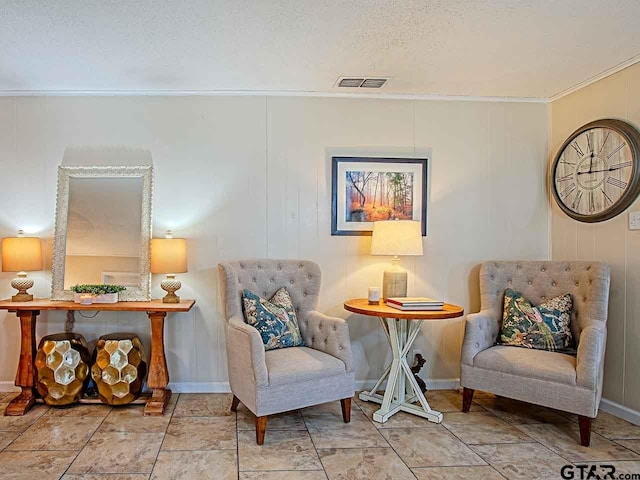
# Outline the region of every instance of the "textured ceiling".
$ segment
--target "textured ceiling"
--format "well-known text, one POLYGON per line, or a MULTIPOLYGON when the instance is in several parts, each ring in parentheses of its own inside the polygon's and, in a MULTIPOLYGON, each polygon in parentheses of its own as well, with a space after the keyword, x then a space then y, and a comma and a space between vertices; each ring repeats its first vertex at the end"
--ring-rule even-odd
POLYGON ((533 97, 547 98, 640 54, 640 0, 235 0, 54 0, 0 0, 0 91, 219 91, 228 90, 342 92, 333 86, 338 76, 361 75, 392 77, 381 93, 533 97))

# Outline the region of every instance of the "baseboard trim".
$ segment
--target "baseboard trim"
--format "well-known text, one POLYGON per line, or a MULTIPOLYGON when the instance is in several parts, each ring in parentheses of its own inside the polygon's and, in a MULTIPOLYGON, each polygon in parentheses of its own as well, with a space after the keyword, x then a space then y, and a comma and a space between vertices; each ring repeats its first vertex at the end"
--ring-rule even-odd
POLYGON ((16 387, 13 381, 0 381, 0 392, 6 393, 7 392, 14 392, 19 391, 21 390, 17 387, 16 387))
POLYGON ((229 382, 170 382, 168 388, 172 390, 175 393, 231 393, 229 382))
MULTIPOLYGON (((171 382, 168 387, 175 393, 229 393, 231 390, 228 382, 171 382)), ((0 392, 13 392, 21 390, 15 386, 13 381, 0 381, 0 392)))
POLYGON ((605 412, 628 421, 636 425, 640 425, 640 412, 629 408, 625 406, 609 400, 602 398, 600 405, 600 409, 605 412))
MULTIPOLYGON (((231 393, 230 387, 228 382, 178 382, 169 384, 169 388, 175 393, 231 393)), ((457 389, 460 385, 459 378, 452 378, 448 379, 429 379, 425 380, 428 390, 434 390, 457 389)), ((355 387, 357 391, 371 389, 375 384, 378 379, 370 379, 366 380, 356 380, 355 387)))
MULTIPOLYGON (((428 390, 441 390, 458 389, 460 386, 460 378, 450 378, 448 379, 424 379, 428 390)), ((356 380, 355 385, 357 391, 372 389, 378 379, 369 379, 367 380, 356 380)), ((386 385, 385 381, 381 388, 384 389, 386 385)))
MULTIPOLYGON (((228 382, 171 382, 168 387, 175 393, 229 393, 231 390, 228 382)), ((458 377, 448 379, 426 379, 425 382, 429 390, 458 389, 460 385, 458 377)), ((358 380, 354 383, 357 391, 371 389, 378 379, 369 379, 367 380, 358 380)), ((10 381, 0 381, 0 392, 11 392, 20 390, 10 381)))
MULTIPOLYGON (((228 382, 171 382, 168 387, 175 393, 230 393, 230 387, 228 382)), ((640 412, 617 403, 603 398, 600 404, 600 410, 606 412, 640 426, 640 412)), ((456 389, 460 388, 460 382, 459 378, 451 378, 447 379, 429 379, 425 380, 428 390, 437 390, 456 389)), ((367 380, 356 380, 355 387, 357 391, 367 390, 373 387, 378 379, 369 379, 367 380)), ((19 390, 12 381, 0 381, 0 392, 14 392, 19 390)))

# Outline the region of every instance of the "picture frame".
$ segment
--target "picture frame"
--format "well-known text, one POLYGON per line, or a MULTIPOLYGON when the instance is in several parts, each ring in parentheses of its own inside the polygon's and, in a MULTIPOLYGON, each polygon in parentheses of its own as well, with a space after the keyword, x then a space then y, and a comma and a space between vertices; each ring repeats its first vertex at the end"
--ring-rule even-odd
POLYGON ((426 236, 427 222, 428 158, 398 158, 333 156, 332 161, 332 204, 331 235, 372 235, 373 221, 399 219, 421 221, 422 236, 426 236))

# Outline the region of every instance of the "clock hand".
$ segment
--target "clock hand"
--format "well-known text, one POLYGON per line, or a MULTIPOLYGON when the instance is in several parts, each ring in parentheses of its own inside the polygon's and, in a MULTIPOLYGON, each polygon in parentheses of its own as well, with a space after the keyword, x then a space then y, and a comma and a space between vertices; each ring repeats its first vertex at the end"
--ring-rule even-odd
POLYGON ((614 166, 607 169, 595 170, 586 171, 582 172, 577 172, 577 175, 606 172, 610 171, 614 171, 619 169, 624 168, 629 165, 623 165, 625 166, 620 165, 622 166, 614 166))

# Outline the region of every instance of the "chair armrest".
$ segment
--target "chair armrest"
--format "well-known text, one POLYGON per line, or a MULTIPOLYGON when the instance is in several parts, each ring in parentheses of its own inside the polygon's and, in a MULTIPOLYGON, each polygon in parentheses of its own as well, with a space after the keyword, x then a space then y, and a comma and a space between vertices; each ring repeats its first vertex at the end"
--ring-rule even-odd
POLYGON ((236 381, 240 382, 244 381, 248 378, 254 377, 256 386, 263 386, 268 385, 268 373, 265 358, 265 351, 263 342, 259 332, 253 327, 247 324, 241 319, 237 317, 233 317, 228 321, 227 332, 227 352, 230 376, 234 375, 238 378, 230 379, 232 383, 236 381))
POLYGON ((305 338, 308 347, 324 352, 337 358, 343 361, 346 367, 346 373, 353 372, 354 368, 349 332, 347 322, 343 319, 328 316, 316 311, 310 311, 308 318, 308 323, 305 338))
POLYGON ((606 343, 606 327, 603 325, 589 325, 581 331, 577 352, 576 365, 577 385, 594 390, 598 388, 602 372, 604 352, 606 343))
POLYGON ((499 322, 492 311, 488 310, 483 310, 477 313, 467 315, 465 327, 465 331, 462 349, 461 362, 466 365, 473 365, 473 359, 480 352, 493 346, 497 338, 499 327, 499 322))

